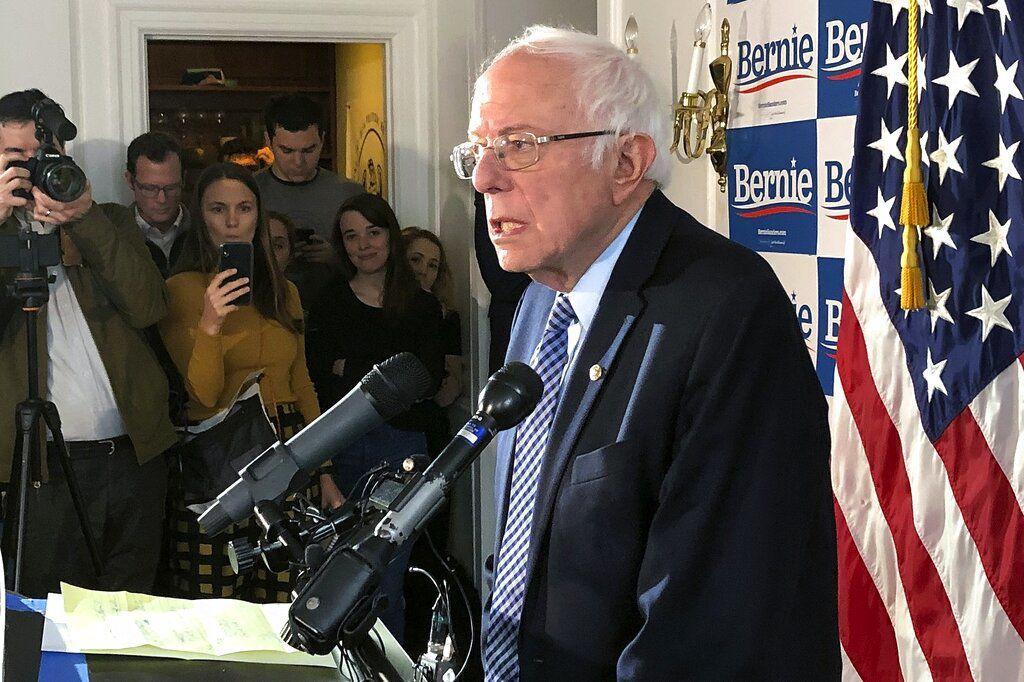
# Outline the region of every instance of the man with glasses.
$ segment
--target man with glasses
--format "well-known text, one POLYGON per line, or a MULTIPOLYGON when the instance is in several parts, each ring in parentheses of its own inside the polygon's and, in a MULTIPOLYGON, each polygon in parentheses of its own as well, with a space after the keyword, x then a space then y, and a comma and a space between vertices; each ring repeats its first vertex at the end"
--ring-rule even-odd
POLYGON ((127 167, 124 177, 134 196, 134 202, 129 208, 145 239, 155 263, 165 278, 170 275, 179 256, 190 224, 188 210, 182 202, 182 167, 180 146, 174 138, 162 132, 147 132, 137 137, 129 144, 127 154, 127 167))
POLYGON ((603 39, 569 30, 533 26, 496 56, 476 83, 467 141, 453 150, 454 171, 484 195, 491 241, 503 269, 527 273, 532 280, 516 313, 507 359, 530 363, 543 380, 544 394, 533 413, 498 439, 495 486, 497 531, 482 645, 483 666, 488 680, 838 679, 841 670, 837 628, 836 552, 825 401, 787 296, 767 263, 754 253, 699 224, 660 192, 671 170, 668 129, 671 111, 639 64, 603 39))

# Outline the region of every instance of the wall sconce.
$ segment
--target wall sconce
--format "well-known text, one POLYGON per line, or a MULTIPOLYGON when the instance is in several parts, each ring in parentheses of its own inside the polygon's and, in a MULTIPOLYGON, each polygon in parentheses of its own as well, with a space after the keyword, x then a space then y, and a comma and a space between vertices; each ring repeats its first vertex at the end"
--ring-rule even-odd
POLYGON ((725 192, 727 184, 726 167, 727 146, 726 141, 726 129, 729 111, 728 92, 731 82, 733 64, 728 52, 730 27, 728 19, 722 20, 720 54, 709 66, 714 88, 704 92, 698 91, 699 74, 703 61, 704 50, 712 27, 711 3, 706 3, 697 16, 694 33, 694 50, 686 90, 680 94, 678 103, 674 105, 673 141, 670 151, 676 153, 682 135, 683 149, 689 159, 698 159, 707 151, 717 175, 720 191, 725 192), (709 128, 711 132, 710 144, 706 143, 709 128), (696 133, 692 127, 696 123, 696 133))

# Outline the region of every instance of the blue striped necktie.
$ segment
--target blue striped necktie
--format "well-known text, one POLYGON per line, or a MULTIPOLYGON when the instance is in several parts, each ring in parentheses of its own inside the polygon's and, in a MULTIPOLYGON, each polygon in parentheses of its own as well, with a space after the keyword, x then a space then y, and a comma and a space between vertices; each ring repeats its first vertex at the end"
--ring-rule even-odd
POLYGON ((567 296, 559 292, 552 307, 543 336, 534 353, 531 364, 543 381, 544 391, 540 402, 517 431, 507 517, 496 569, 489 619, 489 629, 483 652, 486 680, 497 681, 517 680, 519 676, 518 647, 518 634, 528 576, 527 563, 538 478, 552 420, 558 404, 562 376, 567 360, 567 328, 578 319, 567 296))

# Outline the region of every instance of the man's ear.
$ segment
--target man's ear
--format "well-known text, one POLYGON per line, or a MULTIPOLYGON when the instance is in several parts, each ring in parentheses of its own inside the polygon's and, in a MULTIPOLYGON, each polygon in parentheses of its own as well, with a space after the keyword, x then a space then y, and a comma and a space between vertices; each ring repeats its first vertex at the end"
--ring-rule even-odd
POLYGON ((124 173, 124 178, 126 183, 131 189, 132 185, 132 176, 130 172, 126 170, 124 173))
POLYGON ((271 146, 271 138, 269 134, 265 131, 264 132, 264 146, 270 148, 271 146))
POLYGON ((612 177, 612 195, 614 204, 619 205, 629 197, 643 180, 648 170, 656 159, 657 151, 653 140, 649 135, 641 133, 626 133, 621 135, 616 144, 617 154, 616 163, 612 177))

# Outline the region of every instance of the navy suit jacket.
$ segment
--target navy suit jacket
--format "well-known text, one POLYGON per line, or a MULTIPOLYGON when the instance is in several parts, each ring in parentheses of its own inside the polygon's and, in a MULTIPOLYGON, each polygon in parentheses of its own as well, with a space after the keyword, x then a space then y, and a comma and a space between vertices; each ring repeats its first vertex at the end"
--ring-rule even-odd
MULTIPOLYGON (((523 680, 838 679, 841 669, 837 627, 837 565, 826 404, 788 297, 764 259, 703 226, 656 191, 646 203, 614 269, 590 329, 565 380, 539 479, 529 558, 530 572, 520 630, 520 663, 523 680)), ((556 292, 534 283, 526 291, 517 314, 507 359, 528 362, 542 332, 556 292)), ((515 431, 499 436, 496 488, 499 539, 505 522, 515 431)))

